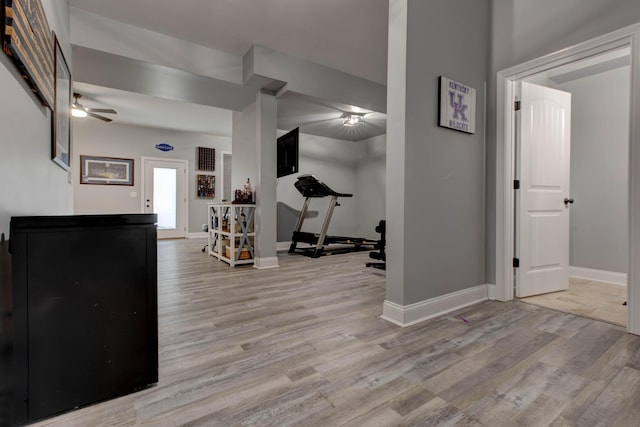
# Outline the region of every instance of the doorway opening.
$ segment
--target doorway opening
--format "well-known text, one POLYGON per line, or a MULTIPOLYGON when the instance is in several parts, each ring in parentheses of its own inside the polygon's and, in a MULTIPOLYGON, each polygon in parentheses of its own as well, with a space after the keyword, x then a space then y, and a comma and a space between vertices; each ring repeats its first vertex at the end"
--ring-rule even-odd
POLYGON ((628 115, 629 121, 626 127, 629 168, 626 175, 627 191, 628 244, 623 244, 623 257, 628 264, 627 287, 627 331, 640 335, 640 270, 638 266, 640 258, 640 198, 636 189, 640 189, 640 127, 633 119, 640 109, 640 25, 634 25, 547 56, 498 72, 497 124, 496 225, 496 299, 506 301, 514 298, 515 277, 513 263, 516 256, 515 240, 516 210, 517 195, 513 188, 517 170, 517 147, 515 139, 517 125, 513 117, 511 107, 516 98, 519 82, 541 74, 557 71, 563 66, 576 65, 580 62, 627 48, 629 55, 630 94, 628 115))
POLYGON ((154 213, 158 214, 157 229, 158 239, 181 238, 187 238, 187 232, 187 160, 181 160, 147 158, 142 157, 142 212, 147 213, 154 213))
MULTIPOLYGON (((558 197, 554 211, 566 217, 562 228, 546 238, 539 230, 538 237, 552 245, 543 252, 547 262, 535 269, 529 264, 524 246, 516 244, 516 257, 523 255, 523 265, 515 271, 516 296, 525 302, 626 326, 627 306, 623 305, 627 299, 628 241, 628 184, 629 74, 629 47, 598 55, 524 78, 520 84, 525 87, 536 87, 541 93, 560 94, 568 98, 567 118, 569 126, 565 153, 567 157, 554 156, 543 163, 545 172, 550 174, 552 165, 565 161, 557 170, 564 171, 564 180, 568 185, 558 197), (541 283, 532 283, 531 277, 542 274, 551 275, 553 270, 548 261, 551 254, 561 250, 566 258, 559 262, 564 271, 557 281, 545 280, 541 283)), ((516 175, 524 173, 517 163, 528 163, 523 157, 522 147, 532 143, 525 138, 524 129, 530 129, 532 120, 523 110, 531 108, 520 91, 521 109, 516 114, 517 129, 516 142, 516 175)), ((529 212, 525 214, 515 218, 515 241, 533 241, 526 234, 526 222, 529 212)), ((525 203, 529 192, 525 188, 526 178, 515 196, 516 213, 520 203, 525 203)), ((549 145, 549 132, 537 130, 534 135, 545 135, 542 145, 549 145)), ((538 211, 533 212, 548 221, 553 211, 538 211)), ((553 127, 543 124, 544 118, 537 118, 534 126, 543 129, 553 127)), ((545 247, 543 243, 532 247, 545 247)), ((530 148, 533 153, 541 152, 530 148)))

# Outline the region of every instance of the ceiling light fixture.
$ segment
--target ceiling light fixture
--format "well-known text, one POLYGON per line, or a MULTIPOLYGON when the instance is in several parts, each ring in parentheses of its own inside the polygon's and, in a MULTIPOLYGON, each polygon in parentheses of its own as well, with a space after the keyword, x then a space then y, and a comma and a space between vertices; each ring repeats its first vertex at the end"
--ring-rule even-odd
POLYGON ((82 106, 78 100, 81 96, 80 94, 74 93, 73 95, 75 99, 75 100, 72 104, 72 116, 77 117, 83 118, 88 116, 88 113, 85 107, 82 106))
POLYGON ((74 105, 72 108, 72 116, 76 117, 80 117, 83 118, 88 116, 86 110, 78 108, 74 105))
POLYGON ((348 127, 353 127, 361 125, 365 123, 364 117, 366 113, 344 113, 342 117, 344 119, 342 125, 348 127))

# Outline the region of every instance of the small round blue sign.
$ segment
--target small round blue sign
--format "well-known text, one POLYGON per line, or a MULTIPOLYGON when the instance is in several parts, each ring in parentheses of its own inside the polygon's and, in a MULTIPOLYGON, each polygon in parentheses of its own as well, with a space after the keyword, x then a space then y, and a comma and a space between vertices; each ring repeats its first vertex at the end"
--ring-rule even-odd
POLYGON ((165 152, 174 150, 174 147, 168 144, 164 143, 160 144, 155 145, 155 148, 161 151, 165 152))

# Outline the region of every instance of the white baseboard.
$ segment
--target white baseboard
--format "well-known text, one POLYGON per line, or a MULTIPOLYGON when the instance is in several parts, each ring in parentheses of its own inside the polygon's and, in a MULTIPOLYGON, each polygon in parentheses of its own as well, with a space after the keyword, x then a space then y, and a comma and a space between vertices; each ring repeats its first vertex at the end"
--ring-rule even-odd
POLYGON ((609 271, 586 268, 570 266, 569 269, 569 276, 573 278, 583 279, 608 283, 624 286, 626 286, 628 282, 626 273, 615 272, 609 271))
POLYGON ((291 243, 290 241, 288 242, 277 242, 277 252, 279 252, 288 251, 290 247, 291 243))
POLYGON ((196 232, 192 233, 188 233, 188 236, 186 236, 190 239, 195 238, 206 238, 208 237, 208 233, 206 232, 196 232))
POLYGON ((495 300, 496 290, 496 285, 494 284, 487 284, 487 295, 489 300, 495 300))
POLYGON ((488 285, 481 285, 472 288, 466 289, 420 302, 404 306, 385 300, 383 306, 383 313, 381 318, 397 325, 406 327, 447 313, 488 299, 488 285))
POLYGON ((255 258, 254 263, 254 268, 261 269, 279 268, 278 258, 276 257, 264 257, 260 258, 255 258))

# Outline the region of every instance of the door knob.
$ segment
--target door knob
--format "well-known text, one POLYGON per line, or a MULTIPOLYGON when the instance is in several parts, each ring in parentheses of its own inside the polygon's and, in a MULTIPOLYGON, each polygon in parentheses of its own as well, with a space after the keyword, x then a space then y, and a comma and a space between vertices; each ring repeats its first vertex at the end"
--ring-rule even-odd
POLYGON ((565 206, 569 206, 567 205, 572 204, 574 203, 574 199, 572 198, 565 198, 564 201, 565 206))

